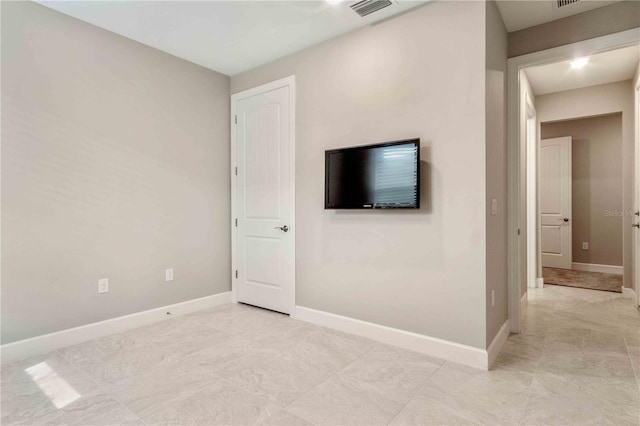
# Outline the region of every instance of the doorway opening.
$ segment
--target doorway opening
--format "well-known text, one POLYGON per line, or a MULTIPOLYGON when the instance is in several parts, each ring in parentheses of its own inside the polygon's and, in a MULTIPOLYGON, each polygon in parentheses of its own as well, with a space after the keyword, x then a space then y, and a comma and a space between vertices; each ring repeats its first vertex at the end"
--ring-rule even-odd
POLYGON ((639 272, 634 266, 638 261, 637 243, 640 238, 632 225, 640 220, 635 215, 639 182, 636 178, 640 164, 636 139, 638 114, 635 110, 640 60, 638 53, 639 29, 624 32, 509 59, 509 100, 508 104, 509 148, 509 247, 509 318, 512 333, 521 331, 521 313, 530 301, 529 294, 544 291, 551 286, 569 289, 578 286, 607 291, 629 298, 628 303, 637 307, 639 303, 636 288, 639 272), (580 65, 571 63, 578 57, 580 65))
POLYGON ((542 252, 542 276, 546 284, 622 293, 624 269, 624 236, 633 236, 632 229, 623 228, 624 184, 625 173, 632 175, 634 170, 621 167, 623 155, 623 132, 622 111, 609 114, 540 123, 540 183, 542 252), (567 175, 555 174, 555 168, 568 171, 567 175), (554 215, 553 210, 558 210, 559 214, 554 215))

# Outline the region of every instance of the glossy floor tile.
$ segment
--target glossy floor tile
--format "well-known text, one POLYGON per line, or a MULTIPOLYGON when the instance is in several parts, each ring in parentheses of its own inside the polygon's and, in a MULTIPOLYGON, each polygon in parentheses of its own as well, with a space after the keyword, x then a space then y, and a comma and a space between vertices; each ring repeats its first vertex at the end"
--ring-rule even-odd
POLYGON ((574 425, 595 424, 640 425, 640 312, 618 294, 567 287, 547 286, 529 291, 529 304, 522 314, 522 334, 509 336, 491 371, 482 371, 291 319, 284 315, 243 305, 225 305, 70 347, 34 358, 2 366, 0 423, 4 425, 193 425, 414 425, 419 424, 574 425))

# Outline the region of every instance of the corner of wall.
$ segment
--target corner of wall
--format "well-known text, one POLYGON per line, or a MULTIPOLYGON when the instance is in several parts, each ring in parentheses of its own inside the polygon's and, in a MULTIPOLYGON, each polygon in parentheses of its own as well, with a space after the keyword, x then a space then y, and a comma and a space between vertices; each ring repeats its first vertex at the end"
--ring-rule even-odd
POLYGON ((508 318, 507 238, 507 173, 506 85, 508 34, 495 1, 486 1, 485 12, 485 187, 485 214, 486 247, 485 318, 485 347, 489 347, 500 332, 508 318))

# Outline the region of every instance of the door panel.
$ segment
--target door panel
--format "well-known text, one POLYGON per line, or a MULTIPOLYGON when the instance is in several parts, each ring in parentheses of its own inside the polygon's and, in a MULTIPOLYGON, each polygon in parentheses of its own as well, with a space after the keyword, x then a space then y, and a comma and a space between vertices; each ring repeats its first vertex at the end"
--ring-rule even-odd
POLYGON ((246 217, 253 219, 280 219, 280 193, 281 189, 279 161, 280 153, 280 138, 278 130, 280 104, 275 104, 259 105, 256 109, 246 112, 239 122, 244 122, 245 140, 245 150, 246 154, 243 169, 245 173, 245 195, 246 217))
POLYGON ((540 160, 540 193, 542 266, 549 267, 571 269, 572 258, 571 205, 571 137, 561 137, 563 138, 546 139, 541 141, 540 160))
POLYGON ((542 225, 542 249, 543 253, 552 254, 562 254, 562 235, 560 226, 546 226, 542 225))
POLYGON ((294 257, 292 232, 285 232, 279 228, 285 226, 290 227, 293 214, 292 155, 290 87, 285 86, 239 100, 236 104, 236 154, 238 168, 236 182, 237 246, 237 301, 285 313, 291 311, 294 257))
POLYGON ((279 268, 273 266, 279 264, 280 254, 282 247, 280 239, 268 238, 245 237, 246 282, 253 284, 259 284, 276 287, 280 286, 281 280, 279 268))

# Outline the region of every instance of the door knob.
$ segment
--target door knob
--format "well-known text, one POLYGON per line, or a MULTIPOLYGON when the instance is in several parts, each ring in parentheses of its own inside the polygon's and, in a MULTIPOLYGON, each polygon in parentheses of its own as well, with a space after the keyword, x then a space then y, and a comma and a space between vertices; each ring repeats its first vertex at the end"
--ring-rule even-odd
POLYGON ((276 227, 273 229, 278 229, 284 232, 288 232, 289 229, 287 225, 285 225, 281 227, 276 227))
POLYGON ((565 222, 569 222, 569 218, 565 218, 567 217, 563 218, 564 223, 565 222))
POLYGON ((635 223, 637 224, 633 224, 630 226, 635 227, 640 229, 640 223, 635 223))

